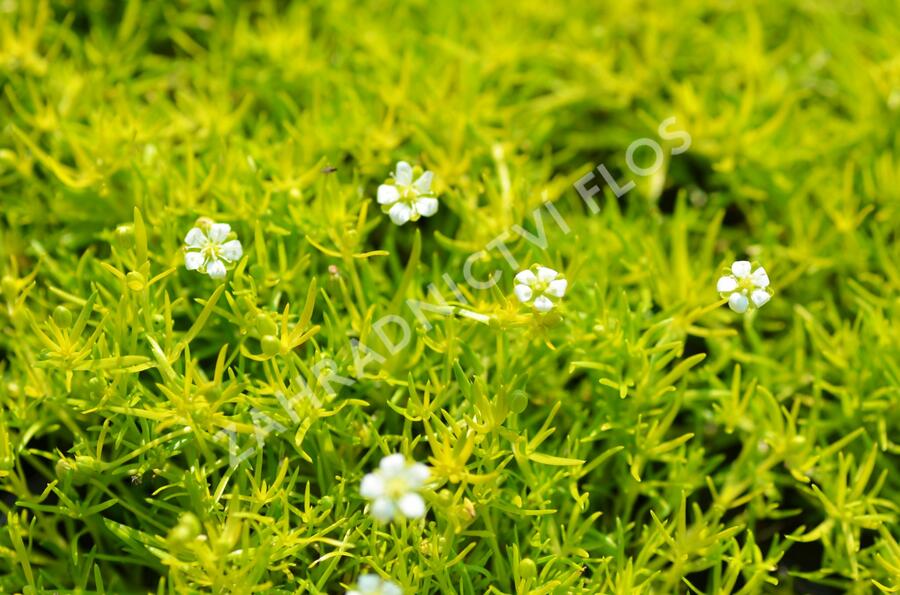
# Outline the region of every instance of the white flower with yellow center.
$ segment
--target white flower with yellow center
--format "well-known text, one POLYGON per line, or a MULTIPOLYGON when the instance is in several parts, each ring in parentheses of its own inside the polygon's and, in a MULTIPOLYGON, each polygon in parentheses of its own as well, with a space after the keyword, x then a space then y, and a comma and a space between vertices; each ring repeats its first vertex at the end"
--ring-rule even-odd
POLYGON ((521 303, 532 303, 535 310, 544 313, 552 309, 556 300, 560 299, 565 295, 567 288, 567 281, 556 271, 538 264, 518 273, 515 277, 516 284, 514 288, 514 294, 521 303))
POLYGON ((374 574, 363 574, 357 580, 356 587, 346 592, 346 595, 402 595, 402 589, 393 582, 383 579, 379 576, 374 574))
POLYGON ((415 222, 421 217, 430 217, 438 211, 438 201, 431 189, 433 174, 429 171, 422 172, 420 167, 412 168, 408 162, 399 161, 391 178, 377 188, 377 201, 395 224, 402 225, 409 221, 415 222))
POLYGON ((719 278, 717 282, 717 290, 722 298, 727 298, 729 307, 737 313, 747 312, 751 305, 756 309, 760 308, 770 300, 772 293, 769 288, 770 280, 764 268, 760 266, 754 269, 749 261, 736 261, 731 265, 730 273, 719 278))
POLYGON ((392 454, 382 459, 377 470, 364 476, 360 488, 361 495, 371 501, 371 514, 380 521, 387 522, 398 516, 409 518, 422 518, 426 511, 425 501, 419 493, 430 476, 429 468, 422 463, 408 462, 402 454, 392 454))
POLYGON ((239 240, 234 239, 226 241, 231 229, 228 224, 209 223, 205 228, 195 227, 188 232, 185 238, 185 265, 188 270, 195 270, 199 272, 208 274, 212 279, 223 279, 227 274, 226 264, 232 264, 240 260, 242 253, 242 246, 239 240))

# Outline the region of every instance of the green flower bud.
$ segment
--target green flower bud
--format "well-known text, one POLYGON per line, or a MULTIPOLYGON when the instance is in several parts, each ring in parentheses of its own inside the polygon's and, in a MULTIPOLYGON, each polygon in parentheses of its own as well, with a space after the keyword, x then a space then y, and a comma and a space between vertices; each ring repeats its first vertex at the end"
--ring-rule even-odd
POLYGON ((272 335, 265 335, 260 340, 262 352, 267 356, 273 356, 279 353, 281 348, 281 344, 278 338, 272 335))
POLYGON ((72 323, 72 314, 65 306, 59 305, 54 309, 53 316, 53 320, 60 328, 65 329, 69 328, 72 323))
POLYGON ((278 331, 276 323, 268 316, 266 314, 260 313, 256 319, 256 325, 257 329, 261 335, 277 335, 278 331))
POLYGON ((448 506, 452 503, 453 495, 451 491, 445 488, 441 490, 436 494, 441 505, 448 506))
POLYGON ((75 457, 75 462, 73 466, 73 484, 77 486, 86 485, 91 478, 102 474, 104 470, 101 462, 89 456, 79 455, 75 457))
POLYGON ((126 282, 129 288, 133 291, 139 291, 143 290, 146 284, 145 277, 141 273, 136 271, 131 271, 126 276, 126 282))
POLYGON ((537 568, 535 563, 532 559, 528 558, 523 558, 519 563, 519 572, 520 576, 524 579, 534 579, 537 575, 537 568))
POLYGON ((189 512, 181 515, 179 522, 169 533, 169 539, 175 542, 182 543, 188 542, 193 540, 200 535, 201 527, 199 521, 194 514, 189 512))
POLYGON ((71 463, 67 459, 63 458, 57 461, 55 468, 56 476, 62 481, 71 480, 73 472, 73 468, 71 463))
POLYGON ((123 252, 129 249, 134 243, 134 229, 133 224, 125 224, 117 226, 113 238, 113 242, 116 248, 123 252))
POLYGON ((528 404, 528 396, 523 390, 516 390, 510 395, 509 408, 511 412, 518 414, 525 410, 528 404))

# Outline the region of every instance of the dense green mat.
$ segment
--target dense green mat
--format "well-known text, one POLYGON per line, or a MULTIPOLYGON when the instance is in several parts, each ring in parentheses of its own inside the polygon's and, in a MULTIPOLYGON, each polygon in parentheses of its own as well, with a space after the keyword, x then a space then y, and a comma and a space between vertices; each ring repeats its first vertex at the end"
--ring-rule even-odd
POLYGON ((270 2, 98 0, 0 0, 0 592, 397 593, 864 593, 900 591, 898 430, 900 419, 900 6, 896 0, 613 2, 270 2), (733 262, 747 259, 769 273, 760 308, 746 278, 720 281, 733 262), (534 266, 535 280, 514 274, 534 266))

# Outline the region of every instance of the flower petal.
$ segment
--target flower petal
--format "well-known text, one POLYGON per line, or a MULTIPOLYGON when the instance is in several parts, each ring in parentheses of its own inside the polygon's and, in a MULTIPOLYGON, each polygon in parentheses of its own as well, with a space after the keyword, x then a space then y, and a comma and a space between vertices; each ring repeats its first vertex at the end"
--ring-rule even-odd
POLYGON ((427 465, 420 463, 415 463, 407 468, 406 473, 407 483, 413 488, 420 488, 427 482, 430 476, 430 470, 427 465))
POLYGON ((544 283, 548 283, 554 280, 559 276, 558 272, 552 269, 545 267, 538 267, 537 274, 538 279, 544 283))
POLYGON ((522 284, 519 284, 514 287, 514 293, 518 300, 523 303, 527 303, 532 297, 533 293, 532 289, 526 285, 522 284))
POLYGON ((377 203, 384 205, 394 204, 399 198, 400 194, 397 188, 392 185, 383 184, 378 187, 377 196, 377 203))
POLYGON ((409 518, 420 518, 426 514, 426 508, 424 500, 418 493, 407 493, 398 501, 398 506, 403 515, 409 518))
POLYGON ((549 283, 548 287, 545 291, 545 293, 553 296, 558 298, 562 298, 565 294, 567 289, 567 281, 564 279, 558 279, 549 283))
POLYGON ((396 508, 392 500, 386 497, 380 497, 375 499, 371 506, 371 513, 373 517, 380 521, 385 522, 390 521, 395 516, 396 508))
POLYGON ((734 276, 730 275, 725 275, 718 279, 716 288, 718 292, 723 293, 731 292, 738 288, 738 281, 734 276))
POLYGON ((214 279, 221 279, 225 277, 227 272, 224 263, 220 260, 212 260, 207 266, 206 271, 209 276, 214 279))
POLYGON ((200 268, 204 263, 205 259, 201 252, 185 252, 185 267, 189 270, 196 270, 200 268))
POLYGON ((729 307, 734 311, 738 313, 743 313, 747 311, 749 304, 747 297, 741 293, 732 293, 728 301, 729 307))
POLYGON ((403 595, 402 589, 397 585, 390 581, 383 581, 381 588, 381 595, 403 595))
POLYGON ((373 500, 384 495, 385 489, 385 483, 382 477, 376 473, 369 473, 364 476, 360 485, 360 495, 365 498, 373 500))
POLYGON ((230 224, 211 224, 209 231, 209 239, 218 243, 224 242, 231 230, 230 224))
POLYGON ((548 311, 552 309, 553 305, 552 301, 545 296, 541 295, 534 300, 534 305, 535 309, 542 313, 548 311))
POLYGON ((537 278, 534 273, 530 270, 524 270, 515 275, 515 281, 526 285, 531 286, 536 282, 537 278))
POLYGON ((225 243, 222 247, 222 257, 226 260, 233 262, 240 260, 242 253, 242 246, 239 240, 232 240, 225 243))
POLYGON ((412 214, 412 210, 408 204, 401 202, 397 202, 387 211, 392 222, 398 225, 402 225, 408 222, 412 214))
POLYGON ((187 246, 193 248, 201 248, 207 240, 206 236, 200 228, 194 227, 187 233, 184 241, 187 246))
POLYGON ((766 288, 770 283, 767 273, 763 267, 758 267, 751 275, 751 279, 754 286, 760 288, 766 288))
POLYGON ((757 289, 752 292, 750 298, 753 302, 757 308, 759 308, 766 304, 771 298, 771 296, 768 292, 763 289, 757 289))
POLYGON ((428 194, 430 191, 431 185, 433 178, 433 173, 430 171, 425 171, 415 182, 412 187, 420 194, 428 194))
POLYGON ((748 261, 735 261, 731 267, 732 272, 737 279, 742 279, 750 275, 751 269, 751 263, 748 261))
POLYGON ((381 577, 375 574, 371 574, 367 573, 360 576, 357 580, 357 586, 359 590, 365 593, 371 593, 377 591, 382 585, 382 581, 381 577))
POLYGON ((399 453, 395 453, 387 456, 382 459, 379 465, 379 469, 389 476, 394 476, 398 475, 404 471, 406 467, 406 461, 404 455, 399 453))
POLYGON ((421 216, 428 217, 434 215, 438 209, 438 200, 433 197, 426 197, 420 198, 415 202, 415 209, 421 216))
POLYGON ((409 186, 412 182, 412 168, 409 163, 403 161, 397 162, 396 170, 394 174, 394 179, 397 184, 403 186, 409 186))

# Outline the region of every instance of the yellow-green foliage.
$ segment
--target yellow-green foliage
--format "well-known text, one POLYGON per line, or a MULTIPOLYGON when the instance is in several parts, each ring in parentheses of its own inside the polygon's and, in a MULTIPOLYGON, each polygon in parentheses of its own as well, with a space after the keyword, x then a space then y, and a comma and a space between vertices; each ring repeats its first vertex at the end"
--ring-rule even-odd
POLYGON ((898 431, 900 402, 900 4, 895 0, 469 1, 0 0, 0 592, 261 592, 344 593, 364 573, 380 574, 410 593, 859 593, 900 591, 898 431), (359 492, 361 478, 393 451, 431 466, 426 519, 377 523, 359 492), (377 208, 375 192, 401 159, 434 172, 440 207, 435 216, 397 227, 377 208), (230 225, 244 252, 222 282, 184 268, 184 236, 201 217, 230 225), (715 290, 722 268, 743 257, 764 264, 772 280, 772 302, 744 316, 731 312, 715 290), (513 299, 513 273, 538 262, 566 273, 568 294, 543 316, 513 299), (660 143, 666 161, 655 175, 637 176, 625 165, 629 145, 642 137, 660 143), (572 185, 592 170, 603 189, 594 214, 572 185), (465 262, 479 279, 502 270, 497 286, 480 291, 464 282, 465 262), (594 169, 602 163, 629 192, 617 198, 594 169), (660 135, 659 124, 674 116, 668 129, 690 134, 690 147, 660 135))

